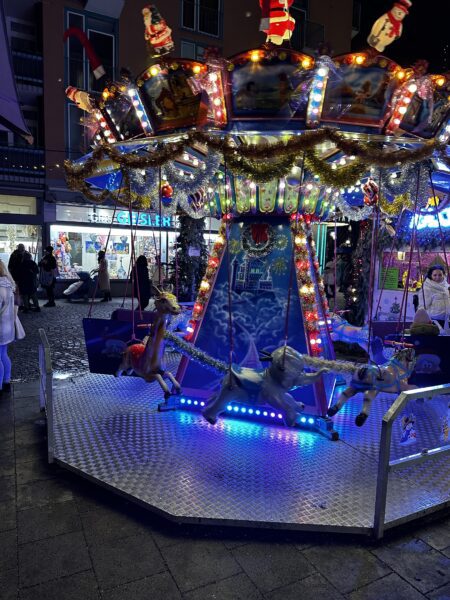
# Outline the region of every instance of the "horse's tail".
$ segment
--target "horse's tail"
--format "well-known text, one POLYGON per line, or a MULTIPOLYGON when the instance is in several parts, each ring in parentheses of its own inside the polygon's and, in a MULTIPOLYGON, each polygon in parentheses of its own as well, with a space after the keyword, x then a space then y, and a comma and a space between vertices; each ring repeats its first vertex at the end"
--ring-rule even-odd
POLYGON ((358 367, 358 365, 354 363, 348 361, 344 361, 330 360, 314 357, 307 355, 302 355, 305 364, 312 367, 317 368, 324 368, 332 372, 341 373, 349 373, 353 374, 358 367))
POLYGON ((177 349, 182 354, 193 360, 214 373, 221 375, 229 371, 229 366, 224 362, 214 358, 173 333, 166 330, 164 334, 165 339, 177 349))

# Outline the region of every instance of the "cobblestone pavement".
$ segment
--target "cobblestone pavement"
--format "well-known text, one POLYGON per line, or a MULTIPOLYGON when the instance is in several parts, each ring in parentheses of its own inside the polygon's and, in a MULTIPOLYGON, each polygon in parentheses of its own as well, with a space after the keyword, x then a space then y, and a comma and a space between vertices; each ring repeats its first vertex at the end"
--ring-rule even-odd
MULTIPOLYGON (((81 324, 87 306, 59 305, 48 313, 22 315, 28 337, 13 348, 14 377, 22 382, 14 384, 14 394, 2 397, 0 408, 0 600, 263 600, 450 600, 450 515, 392 533, 382 542, 330 535, 177 525, 150 513, 56 466, 47 464, 45 430, 38 403, 37 366, 38 326, 45 329, 54 348, 54 363, 58 370, 80 374, 87 368, 81 324)), ((95 315, 108 316, 112 305, 95 306, 95 315)))
MULTIPOLYGON (((19 313, 19 317, 26 332, 26 337, 22 340, 10 345, 9 350, 13 365, 12 377, 14 381, 26 382, 35 380, 39 375, 38 351, 39 341, 39 328, 45 329, 51 347, 53 367, 56 372, 70 373, 74 375, 84 373, 89 370, 83 332, 82 319, 88 316, 89 304, 77 302, 68 303, 64 300, 56 300, 56 308, 42 308, 41 312, 19 313)), ((115 299, 108 303, 96 302, 93 307, 92 317, 101 318, 108 318, 113 310, 121 306, 122 299, 115 299)), ((132 305, 128 299, 124 306, 132 305)))

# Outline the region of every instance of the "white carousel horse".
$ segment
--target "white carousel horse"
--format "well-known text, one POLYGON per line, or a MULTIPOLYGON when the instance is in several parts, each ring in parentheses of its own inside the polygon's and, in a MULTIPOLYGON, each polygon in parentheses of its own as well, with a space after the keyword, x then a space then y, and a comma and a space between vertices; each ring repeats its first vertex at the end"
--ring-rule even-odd
POLYGON ((328 416, 334 416, 350 398, 360 392, 364 394, 362 411, 357 415, 355 422, 357 426, 362 426, 369 415, 371 404, 374 398, 381 392, 397 394, 404 391, 417 388, 407 383, 408 378, 412 374, 416 361, 415 353, 413 348, 403 348, 397 352, 383 365, 366 364, 361 366, 349 363, 345 364, 338 361, 334 361, 337 366, 333 368, 330 363, 330 370, 340 372, 352 372, 352 378, 349 385, 340 395, 336 403, 328 409, 328 416))

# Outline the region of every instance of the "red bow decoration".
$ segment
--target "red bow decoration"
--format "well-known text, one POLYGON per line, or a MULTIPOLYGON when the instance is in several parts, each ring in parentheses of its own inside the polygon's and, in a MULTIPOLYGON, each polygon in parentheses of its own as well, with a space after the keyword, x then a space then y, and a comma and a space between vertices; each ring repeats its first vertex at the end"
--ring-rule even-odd
POLYGON ((268 241, 268 224, 251 224, 251 230, 252 238, 255 244, 260 244, 264 243, 268 241))

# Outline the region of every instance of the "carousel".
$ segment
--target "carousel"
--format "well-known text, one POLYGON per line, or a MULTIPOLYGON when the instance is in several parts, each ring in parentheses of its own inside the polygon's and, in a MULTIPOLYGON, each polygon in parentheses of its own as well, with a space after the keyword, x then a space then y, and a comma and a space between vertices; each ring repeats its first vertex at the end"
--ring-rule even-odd
POLYGON ((316 58, 284 47, 295 27, 286 2, 282 20, 270 13, 261 21, 268 38, 265 45, 225 59, 210 48, 202 62, 171 58, 170 31, 159 14, 159 33, 153 32, 151 7, 144 9, 145 36, 154 57, 146 70, 136 78, 125 72, 120 81, 108 82, 100 98, 70 87, 67 95, 85 112, 84 122, 91 135, 92 151, 81 160, 65 163, 68 184, 93 202, 128 211, 132 243, 141 214, 210 216, 221 221, 188 323, 177 333, 181 310, 176 292, 158 289, 153 312, 123 311, 109 320, 89 317, 83 321, 91 373, 47 397, 52 460, 166 517, 182 522, 360 533, 381 537, 386 529, 449 506, 450 386, 444 374, 439 386, 423 388, 414 378, 420 347, 407 331, 414 253, 420 254, 420 219, 435 219, 441 234, 448 196, 450 81, 448 75, 428 74, 426 60, 404 69, 383 54, 385 47, 399 36, 410 2, 395 3, 397 29, 388 35, 392 20, 385 14, 375 23, 364 51, 331 58, 324 50, 316 58), (351 325, 328 306, 317 250, 322 222, 361 221, 361 235, 369 239, 366 319, 361 326, 351 325), (406 275, 395 328, 381 336, 377 328, 384 289, 406 220, 410 231, 403 259, 406 275), (366 362, 336 361, 333 340, 356 341, 368 352, 366 362), (386 232, 391 242, 380 252, 380 240, 386 232))

